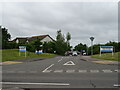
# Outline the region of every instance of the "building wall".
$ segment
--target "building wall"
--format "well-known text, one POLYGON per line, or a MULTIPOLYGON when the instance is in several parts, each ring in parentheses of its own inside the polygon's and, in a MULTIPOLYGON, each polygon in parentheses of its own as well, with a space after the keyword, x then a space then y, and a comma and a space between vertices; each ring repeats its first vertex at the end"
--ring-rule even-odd
POLYGON ((16 43, 19 43, 19 40, 17 38, 16 43))
POLYGON ((47 42, 54 41, 52 39, 47 36, 48 37, 46 37, 42 40, 40 41, 43 42, 47 42))

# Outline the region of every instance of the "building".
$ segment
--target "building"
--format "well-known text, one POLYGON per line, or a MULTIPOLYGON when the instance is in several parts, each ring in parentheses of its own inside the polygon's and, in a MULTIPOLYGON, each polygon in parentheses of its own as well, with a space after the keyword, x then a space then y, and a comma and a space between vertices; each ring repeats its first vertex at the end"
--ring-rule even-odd
POLYGON ((39 42, 45 42, 56 41, 48 35, 39 35, 39 36, 25 37, 18 37, 13 40, 12 41, 12 42, 21 43, 28 43, 38 39, 41 41, 39 42))

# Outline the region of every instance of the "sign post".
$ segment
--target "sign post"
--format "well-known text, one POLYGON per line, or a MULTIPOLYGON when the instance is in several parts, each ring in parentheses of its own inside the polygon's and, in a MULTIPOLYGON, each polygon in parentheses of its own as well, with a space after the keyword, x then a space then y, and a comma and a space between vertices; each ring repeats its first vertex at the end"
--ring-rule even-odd
POLYGON ((21 52, 25 52, 25 58, 26 56, 26 46, 19 46, 19 56, 21 56, 21 52))
POLYGON ((100 55, 101 57, 101 53, 104 52, 111 52, 113 57, 113 46, 100 46, 100 55))

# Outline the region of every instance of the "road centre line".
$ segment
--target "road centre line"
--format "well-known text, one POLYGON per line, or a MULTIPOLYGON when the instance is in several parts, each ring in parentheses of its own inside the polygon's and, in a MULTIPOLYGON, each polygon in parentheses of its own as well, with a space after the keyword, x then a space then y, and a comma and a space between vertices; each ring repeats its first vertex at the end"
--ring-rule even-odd
POLYGON ((91 73, 98 73, 100 71, 98 70, 90 70, 91 73))
POLYGON ((41 72, 45 72, 55 64, 52 64, 49 66, 44 70, 41 72))
POLYGON ((58 73, 62 73, 64 71, 62 70, 56 70, 53 72, 58 73))
POLYGON ((79 73, 86 73, 88 71, 86 70, 79 70, 79 73))
POLYGON ((107 70, 101 70, 105 73, 111 73, 113 71, 109 70, 105 69, 107 70))
POLYGON ((74 73, 76 71, 74 70, 66 70, 67 73, 74 73))
POLYGON ((17 85, 54 85, 63 86, 67 86, 71 84, 65 83, 25 83, 19 82, 21 83, 17 82, 0 82, 2 84, 17 85))

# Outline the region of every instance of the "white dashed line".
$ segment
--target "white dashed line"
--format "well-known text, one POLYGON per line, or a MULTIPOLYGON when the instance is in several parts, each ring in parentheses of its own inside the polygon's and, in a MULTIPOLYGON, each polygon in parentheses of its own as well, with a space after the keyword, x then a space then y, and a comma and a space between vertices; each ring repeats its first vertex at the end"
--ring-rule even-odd
POLYGON ((105 73, 112 73, 112 71, 110 70, 101 70, 105 73))
POLYGON ((98 70, 90 70, 91 73, 98 73, 100 71, 98 70))
POLYGON ((58 73, 62 73, 64 71, 62 70, 56 70, 53 72, 58 73))
POLYGON ((51 65, 41 72, 47 72, 52 70, 47 70, 50 68, 55 64, 53 64, 51 65))
POLYGON ((74 70, 66 70, 66 73, 74 73, 76 71, 74 70))
POLYGON ((47 70, 45 71, 43 72, 45 73, 49 73, 53 70, 47 70))
POLYGON ((7 71, 7 73, 15 73, 15 71, 7 71))
POLYGON ((18 73, 26 73, 26 71, 18 71, 18 73))
POLYGON ((31 73, 37 73, 37 71, 28 71, 31 73))
POLYGON ((86 70, 79 70, 79 73, 86 73, 88 71, 86 70))

